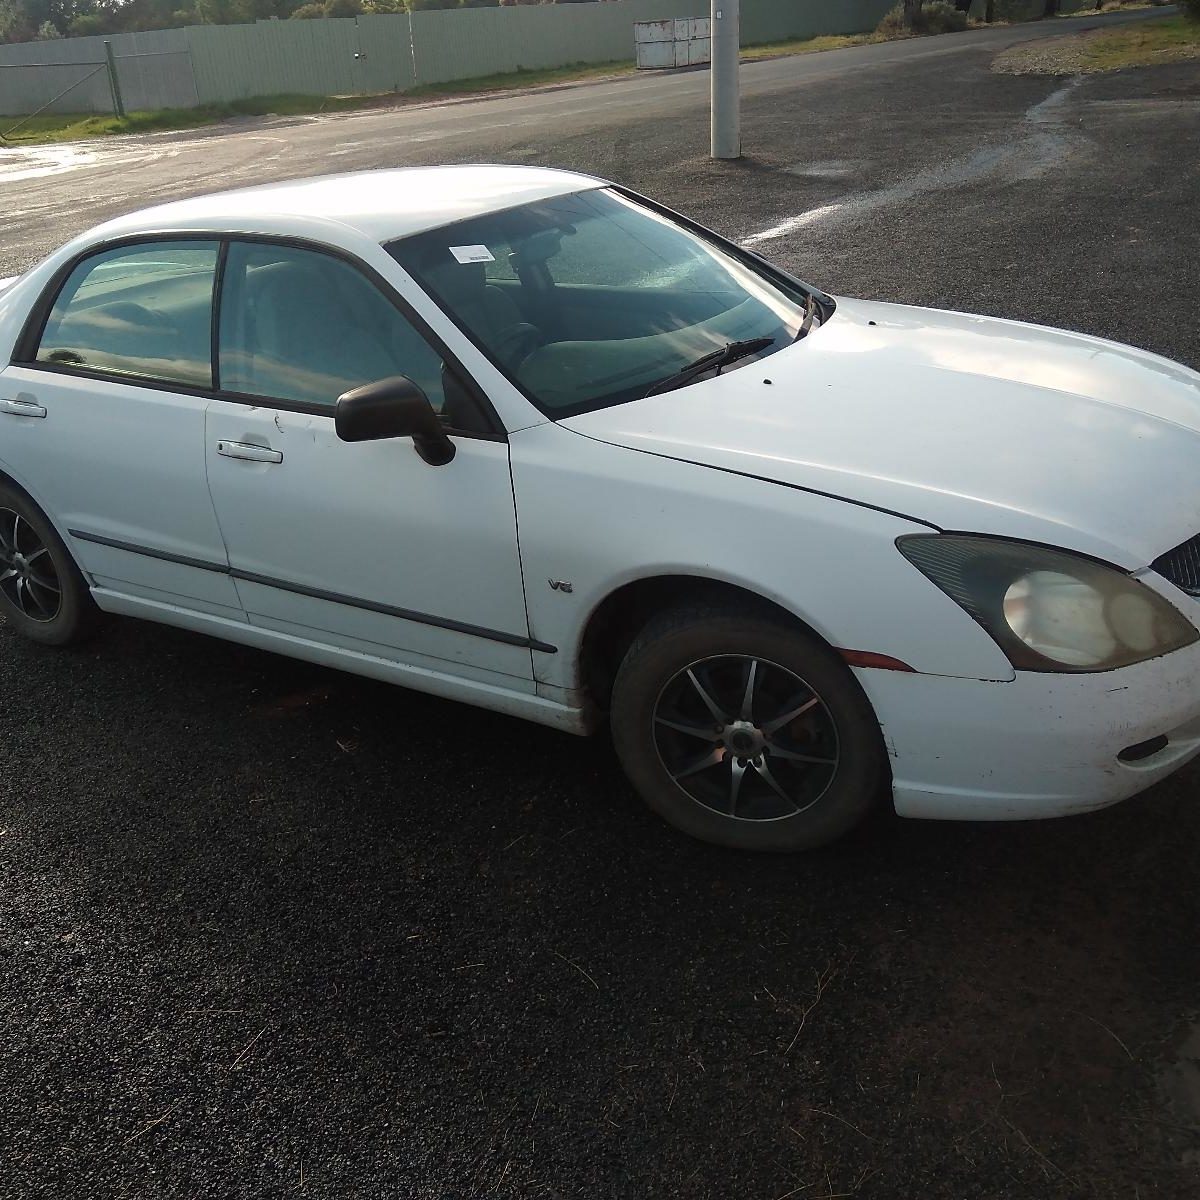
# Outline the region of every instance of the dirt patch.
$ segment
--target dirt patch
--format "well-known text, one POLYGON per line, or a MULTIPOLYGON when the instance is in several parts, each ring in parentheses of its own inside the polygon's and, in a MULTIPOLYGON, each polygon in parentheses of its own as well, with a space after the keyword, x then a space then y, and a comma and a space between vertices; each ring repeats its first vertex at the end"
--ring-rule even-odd
POLYGON ((1016 46, 998 55, 991 66, 994 72, 1018 75, 1036 74, 1063 75, 1081 74, 1088 70, 1088 45, 1095 35, 1088 33, 1027 45, 1016 46))

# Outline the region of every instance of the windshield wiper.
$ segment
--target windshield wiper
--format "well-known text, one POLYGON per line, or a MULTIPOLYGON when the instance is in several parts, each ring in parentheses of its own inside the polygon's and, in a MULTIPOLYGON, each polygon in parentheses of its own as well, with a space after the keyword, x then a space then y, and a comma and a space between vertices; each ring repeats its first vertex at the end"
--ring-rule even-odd
POLYGON ((750 355, 764 350, 773 345, 776 339, 767 336, 731 342, 703 356, 674 374, 653 385, 645 394, 646 398, 684 386, 711 370, 719 374, 722 368, 750 355))
POLYGON ((794 341, 798 342, 808 335, 818 314, 818 306, 816 300, 815 293, 810 292, 808 296, 804 318, 794 341))

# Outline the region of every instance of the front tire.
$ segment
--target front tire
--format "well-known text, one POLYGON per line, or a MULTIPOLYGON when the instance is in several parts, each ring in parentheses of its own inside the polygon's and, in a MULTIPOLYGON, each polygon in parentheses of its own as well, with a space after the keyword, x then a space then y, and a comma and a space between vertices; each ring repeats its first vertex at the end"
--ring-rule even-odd
POLYGON ((732 608, 695 607, 672 610, 650 621, 631 645, 619 669, 613 688, 611 723, 615 748, 628 777, 648 804, 677 829, 706 842, 744 850, 788 852, 818 847, 843 836, 873 808, 886 775, 886 757, 878 724, 866 696, 845 664, 823 642, 778 618, 741 613, 732 608))
POLYGON ((100 616, 86 583, 61 538, 41 511, 22 493, 8 485, 0 483, 0 614, 13 629, 32 641, 47 645, 64 646, 82 641, 93 632, 100 616))

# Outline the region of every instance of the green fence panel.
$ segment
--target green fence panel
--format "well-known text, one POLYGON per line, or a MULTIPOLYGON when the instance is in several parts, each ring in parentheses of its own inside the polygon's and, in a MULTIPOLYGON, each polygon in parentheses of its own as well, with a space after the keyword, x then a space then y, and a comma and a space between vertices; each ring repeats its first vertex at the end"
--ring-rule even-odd
POLYGON ((306 21, 273 21, 247 25, 188 27, 188 33, 197 93, 200 103, 221 102, 282 93, 325 94, 354 94, 368 91, 358 24, 353 18, 306 21))
POLYGON ((894 5, 896 0, 750 0, 742 0, 742 42, 746 45, 809 37, 870 32, 894 5))
MULTIPOLYGON (((276 93, 365 94, 407 90, 415 85, 441 83, 506 72, 633 59, 635 22, 708 15, 708 0, 611 0, 607 2, 550 4, 370 15, 344 19, 263 21, 253 24, 191 27, 158 33, 113 35, 111 39, 130 108, 231 101, 276 93)), ((742 0, 742 40, 745 45, 824 35, 872 31, 896 0, 742 0)), ((0 48, 0 110, 29 111, 86 73, 82 63, 103 59, 103 39, 83 38, 0 48)), ((108 104, 106 79, 95 79, 72 91, 62 104, 102 112, 108 104)), ((1046 0, 996 0, 999 19, 1020 20, 1042 16, 1046 0)), ((1095 0, 1060 0, 1063 13, 1093 8, 1095 0)), ((972 16, 983 16, 986 0, 975 0, 972 16)))
POLYGON ((633 60, 635 21, 692 16, 704 8, 703 0, 618 0, 611 2, 416 12, 412 18, 418 83, 437 83, 523 69, 545 69, 572 64, 633 60))
MULTIPOLYGON (((1026 21, 1038 19, 1044 16, 1046 7, 1046 0, 996 0, 995 9, 996 20, 1009 21, 1026 21)), ((1060 0, 1059 7, 1060 13, 1065 14, 1094 10, 1096 6, 1095 0, 1060 0)), ((977 19, 982 19, 986 11, 986 0, 974 0, 971 11, 971 16, 977 19)), ((1069 26, 1062 30, 1066 34, 1072 32, 1069 26)))
POLYGON ((416 83, 410 22, 408 16, 385 14, 366 14, 358 18, 359 43, 363 57, 358 61, 364 90, 371 93, 408 90, 416 83))

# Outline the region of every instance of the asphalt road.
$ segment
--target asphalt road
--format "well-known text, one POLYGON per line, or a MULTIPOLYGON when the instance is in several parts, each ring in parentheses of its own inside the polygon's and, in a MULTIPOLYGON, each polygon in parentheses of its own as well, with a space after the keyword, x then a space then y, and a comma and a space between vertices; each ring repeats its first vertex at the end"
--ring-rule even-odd
MULTIPOLYGON (((1200 1191, 1200 1036, 1199 767, 1110 812, 1051 824, 992 827, 878 821, 834 850, 767 862, 691 844, 658 824, 625 787, 603 745, 163 628, 120 622, 80 653, 49 653, 0 634, 0 1198, 260 1198, 691 1197, 1180 1198, 1200 1191)), ((779 258, 835 292, 1001 313, 1115 336, 1200 366, 1195 294, 1200 253, 1200 65, 1187 64, 1065 82, 989 73, 996 50, 1045 30, 1022 27, 747 68, 746 159, 735 165, 707 161, 701 76, 681 75, 492 101, 149 139, 101 149, 94 165, 1 182, 0 274, 109 212, 223 183, 371 165, 484 158, 588 168, 654 194, 779 258)))
MULTIPOLYGON (((154 203, 213 190, 304 175, 385 166, 461 161, 534 161, 589 170, 628 181, 640 175, 638 144, 665 134, 671 161, 707 155, 708 72, 654 73, 585 86, 561 87, 490 99, 399 107, 378 112, 281 119, 250 119, 198 132, 159 134, 32 149, 0 150, 0 198, 4 219, 0 234, 0 275, 17 273, 73 235, 108 217, 154 203)), ((1031 39, 1155 16, 1145 11, 1105 17, 998 27, 941 38, 906 40, 815 55, 762 61, 742 67, 742 91, 753 109, 768 111, 778 100, 806 127, 813 116, 795 94, 800 87, 813 105, 844 107, 827 93, 841 90, 863 70, 876 79, 896 68, 921 79, 955 69, 964 59, 980 63, 997 51, 1031 39)), ((890 119, 894 110, 885 92, 858 116, 890 119)), ((786 153, 808 158, 801 129, 786 153)), ((754 129, 750 127, 748 151, 755 151, 754 129)))

